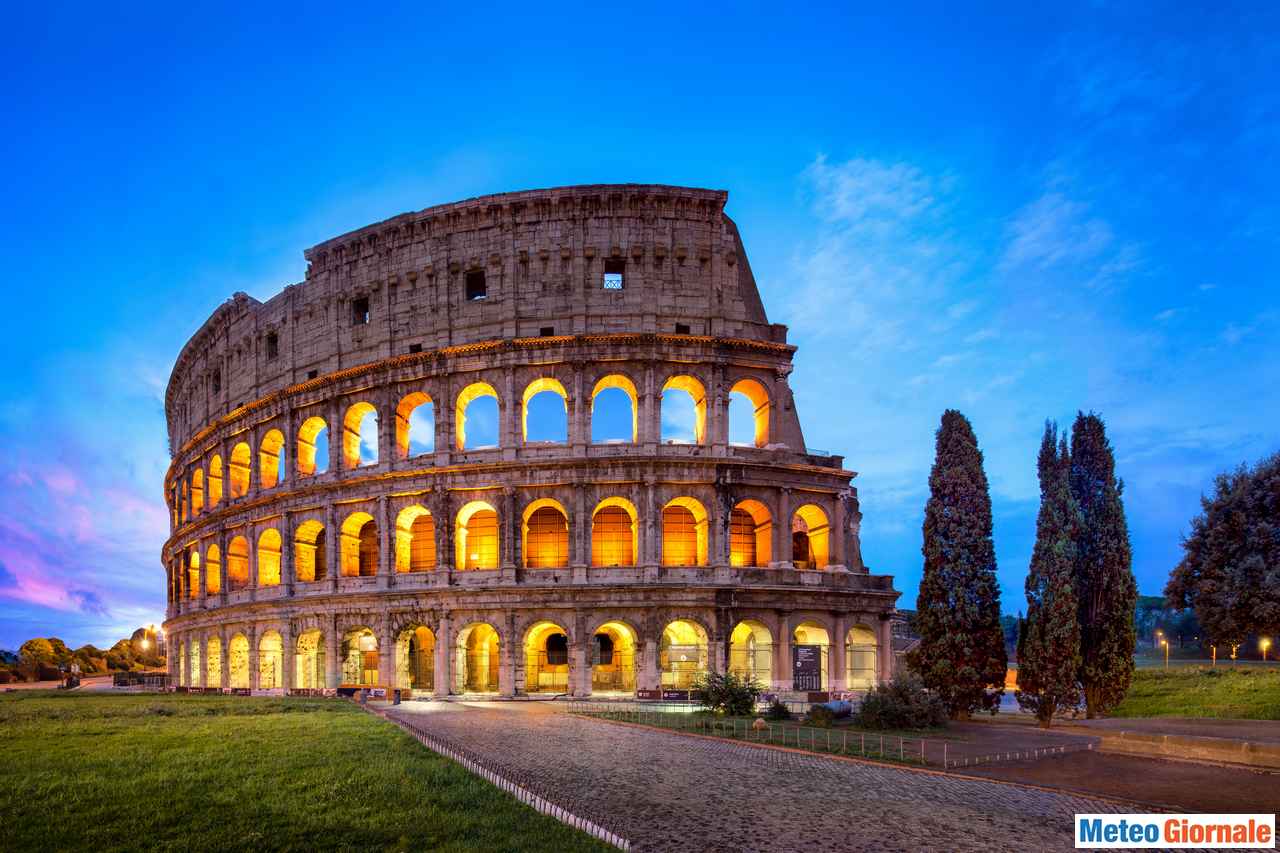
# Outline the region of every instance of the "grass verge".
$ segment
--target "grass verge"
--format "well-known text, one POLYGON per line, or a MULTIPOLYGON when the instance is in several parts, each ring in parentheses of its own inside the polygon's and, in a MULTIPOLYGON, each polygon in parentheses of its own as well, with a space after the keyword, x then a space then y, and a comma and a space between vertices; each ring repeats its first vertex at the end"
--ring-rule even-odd
POLYGON ((1183 667, 1166 670, 1140 669, 1135 672, 1131 686, 1123 701, 1110 715, 1117 717, 1159 717, 1164 716, 1272 720, 1280 719, 1280 671, 1259 667, 1183 667))

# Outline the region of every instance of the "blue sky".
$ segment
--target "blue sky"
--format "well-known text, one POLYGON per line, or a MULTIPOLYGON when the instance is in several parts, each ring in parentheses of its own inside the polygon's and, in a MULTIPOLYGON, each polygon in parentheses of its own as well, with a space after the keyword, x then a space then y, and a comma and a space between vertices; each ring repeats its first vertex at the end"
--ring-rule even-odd
POLYGON ((1118 453, 1140 589, 1156 594, 1179 556, 1179 540, 1215 472, 1278 449, 1280 246, 1280 15, 1263 4, 1141 7, 907 6, 857 15, 839 7, 563 7, 311 7, 304 11, 59 4, 10 9, 0 67, 0 231, 10 300, 0 322, 0 564, 0 648, 41 633, 103 645, 164 614, 164 579, 157 555, 168 530, 159 486, 168 460, 161 398, 176 352, 214 308, 237 289, 265 299, 304 275, 303 249, 331 235, 404 211, 488 192, 575 183, 644 181, 726 188, 772 321, 787 323, 799 349, 792 381, 809 445, 844 455, 862 496, 865 559, 877 571, 894 573, 909 608, 920 576, 920 526, 936 427, 943 408, 957 406, 973 420, 991 479, 1004 607, 1019 610, 1036 513, 1035 451, 1045 417, 1068 423, 1078 408, 1102 413, 1118 453))

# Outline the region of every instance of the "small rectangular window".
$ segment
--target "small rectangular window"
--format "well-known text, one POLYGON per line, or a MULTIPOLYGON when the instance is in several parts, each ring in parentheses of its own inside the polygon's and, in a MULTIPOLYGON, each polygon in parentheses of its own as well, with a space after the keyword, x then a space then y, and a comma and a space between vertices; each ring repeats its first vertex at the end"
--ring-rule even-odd
POLYGON ((307 379, 309 380, 317 378, 318 374, 318 370, 309 370, 307 374, 307 379))
POLYGON ((360 297, 352 300, 352 326, 369 324, 370 320, 370 306, 368 297, 360 297))
POLYGON ((215 394, 221 391, 221 376, 219 370, 215 370, 212 375, 212 389, 215 394))
POLYGON ((545 337, 554 336, 554 327, 540 327, 540 335, 545 337))
POLYGON ((278 355, 278 336, 274 333, 269 333, 266 337, 266 358, 273 361, 278 355))
POLYGON ((416 343, 409 346, 409 353, 411 354, 422 353, 422 346, 420 343, 416 343))
POLYGON ((465 292, 467 301, 476 301, 485 299, 487 295, 487 290, 485 274, 484 270, 474 270, 466 273, 465 278, 465 292))
POLYGON ((624 286, 625 259, 610 259, 604 260, 603 288, 607 290, 622 290, 624 286))
POLYGON ((689 325, 685 324, 680 324, 678 322, 675 326, 675 334, 687 335, 691 333, 689 325))

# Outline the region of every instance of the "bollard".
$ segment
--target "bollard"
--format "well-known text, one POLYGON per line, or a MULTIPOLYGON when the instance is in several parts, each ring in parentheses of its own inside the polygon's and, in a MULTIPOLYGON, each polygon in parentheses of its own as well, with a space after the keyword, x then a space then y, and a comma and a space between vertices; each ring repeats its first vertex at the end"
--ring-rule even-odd
POLYGON ((397 705, 401 704, 401 689, 397 688, 393 692, 393 705, 397 705))
POLYGON ((364 688, 361 692, 361 697, 360 701, 362 705, 367 705, 368 699, 368 690, 364 688))

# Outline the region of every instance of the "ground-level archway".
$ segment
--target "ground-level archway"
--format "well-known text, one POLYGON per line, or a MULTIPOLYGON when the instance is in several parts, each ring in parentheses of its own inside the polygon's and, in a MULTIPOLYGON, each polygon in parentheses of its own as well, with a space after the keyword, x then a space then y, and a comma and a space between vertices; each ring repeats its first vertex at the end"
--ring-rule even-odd
POLYGON ((284 664, 284 652, 282 636, 276 631, 268 630, 262 634, 259 640, 259 647, 258 688, 263 689, 272 689, 283 688, 284 664))
POLYGON ((295 653, 295 671, 294 686, 303 689, 318 689, 326 687, 325 678, 325 665, 323 636, 321 630, 315 629, 301 633, 297 639, 295 653))
POLYGON ((659 663, 661 686, 668 689, 690 689, 699 676, 708 670, 708 641, 705 629, 695 621, 682 619, 671 622, 664 629, 661 637, 659 653, 659 663))
POLYGON ((553 622, 540 620, 526 632, 524 644, 525 662, 525 692, 530 693, 567 693, 569 688, 569 661, 568 638, 564 628, 553 622))
POLYGON ((867 689, 874 687, 877 681, 878 653, 878 645, 874 629, 858 624, 849 630, 846 639, 846 684, 850 690, 867 689))
POLYGON ((729 654, 728 671, 740 677, 752 679, 767 688, 771 685, 773 674, 773 653, 772 634, 764 624, 753 620, 745 620, 738 623, 731 633, 729 654))
POLYGON ((237 634, 228 642, 228 662, 229 684, 230 688, 246 689, 250 687, 249 651, 249 643, 244 634, 237 634))
POLYGON ((632 693, 635 689, 636 655, 638 643, 635 631, 625 623, 617 620, 604 623, 595 630, 588 648, 588 664, 591 669, 591 693, 632 693))
POLYGON ((340 651, 342 663, 341 682, 343 686, 369 687, 377 685, 379 668, 378 661, 378 641, 373 631, 366 627, 351 629, 344 635, 340 651))
POLYGON ((793 661, 813 660, 819 671, 809 682, 806 675, 793 666, 793 690, 829 690, 829 670, 830 634, 824 626, 812 621, 805 621, 796 626, 793 631, 793 661), (796 647, 808 647, 810 652, 796 651, 796 647), (808 659, 805 654, 813 656, 808 659))
POLYGON ((396 671, 395 687, 416 691, 429 692, 433 690, 435 685, 435 673, 434 660, 436 645, 435 635, 429 628, 421 625, 403 630, 397 638, 395 663, 396 671))
POLYGON ((499 688, 500 644, 498 632, 489 623, 480 622, 467 625, 458 632, 454 650, 454 690, 458 693, 496 693, 499 688))

